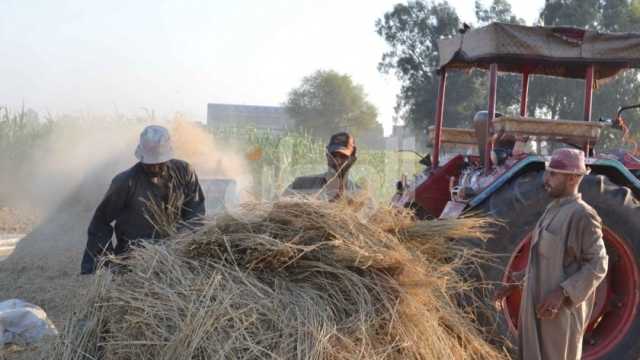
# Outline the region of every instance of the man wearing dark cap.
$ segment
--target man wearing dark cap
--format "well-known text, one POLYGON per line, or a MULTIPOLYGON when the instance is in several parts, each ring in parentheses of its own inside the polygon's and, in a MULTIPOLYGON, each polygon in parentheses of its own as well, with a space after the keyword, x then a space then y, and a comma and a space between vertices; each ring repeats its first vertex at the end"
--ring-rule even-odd
POLYGON ((305 176, 296 178, 292 184, 285 191, 283 196, 306 195, 330 201, 336 201, 346 196, 351 197, 361 189, 348 178, 348 172, 357 159, 355 141, 352 135, 344 132, 332 135, 326 148, 326 153, 328 169, 324 174, 313 176, 305 176))

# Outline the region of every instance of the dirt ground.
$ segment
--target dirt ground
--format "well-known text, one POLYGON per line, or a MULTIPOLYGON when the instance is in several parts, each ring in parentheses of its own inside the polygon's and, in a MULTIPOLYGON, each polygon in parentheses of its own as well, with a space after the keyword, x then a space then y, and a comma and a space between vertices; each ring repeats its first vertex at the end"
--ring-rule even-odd
MULTIPOLYGON (((20 215, 18 211, 4 208, 0 212, 2 231, 8 232, 25 233, 26 235, 17 245, 15 251, 5 260, 0 263, 0 301, 19 298, 42 307, 58 329, 62 330, 64 322, 72 313, 87 286, 92 280, 92 276, 79 276, 80 262, 86 239, 86 229, 91 213, 85 209, 66 210, 64 213, 56 212, 38 223, 35 216, 30 218, 20 215)), ((47 358, 44 345, 23 349, 13 346, 0 349, 0 360, 14 360, 47 358)))

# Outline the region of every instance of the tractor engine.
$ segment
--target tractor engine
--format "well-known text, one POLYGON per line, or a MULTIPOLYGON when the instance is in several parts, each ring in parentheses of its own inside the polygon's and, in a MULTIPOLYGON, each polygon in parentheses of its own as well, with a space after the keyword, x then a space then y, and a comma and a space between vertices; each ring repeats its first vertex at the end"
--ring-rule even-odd
MULTIPOLYGON (((491 138, 487 137, 486 129, 489 118, 488 111, 479 111, 474 115, 473 122, 474 130, 477 143, 479 162, 473 162, 466 156, 465 161, 459 177, 451 187, 451 199, 460 202, 465 202, 481 192, 485 188, 491 184, 495 179, 505 172, 508 164, 508 160, 512 157, 516 139, 513 135, 498 133, 496 136, 495 142, 490 161, 493 166, 488 174, 484 168, 485 161, 484 156, 484 152, 487 142, 491 141, 491 138)), ((496 118, 501 117, 501 113, 496 112, 496 118)))

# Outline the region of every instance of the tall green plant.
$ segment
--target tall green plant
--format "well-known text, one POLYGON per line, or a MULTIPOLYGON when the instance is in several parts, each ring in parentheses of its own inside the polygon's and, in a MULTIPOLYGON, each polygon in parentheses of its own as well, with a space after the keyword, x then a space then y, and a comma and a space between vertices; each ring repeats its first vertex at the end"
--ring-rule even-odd
MULTIPOLYGON (((244 128, 233 128, 213 129, 212 133, 217 143, 247 154, 254 183, 253 194, 265 199, 269 199, 278 196, 297 176, 318 174, 326 170, 325 142, 306 133, 289 132, 285 133, 277 133, 249 127, 244 128)), ((386 202, 390 199, 395 190, 395 182, 404 174, 413 174, 418 168, 417 157, 412 154, 368 149, 364 147, 358 147, 358 161, 351 172, 352 179, 366 187, 372 196, 379 201, 386 202)))

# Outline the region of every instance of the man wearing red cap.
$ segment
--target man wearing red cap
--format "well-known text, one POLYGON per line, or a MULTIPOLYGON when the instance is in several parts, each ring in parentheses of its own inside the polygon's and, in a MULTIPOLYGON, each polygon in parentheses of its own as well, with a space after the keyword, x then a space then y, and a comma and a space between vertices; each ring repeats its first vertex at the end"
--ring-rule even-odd
POLYGON ((339 200, 345 196, 351 197, 360 190, 357 185, 350 180, 348 176, 348 172, 357 159, 355 142, 354 137, 344 131, 331 136, 326 152, 328 171, 323 174, 312 176, 305 176, 296 178, 292 184, 286 189, 283 195, 286 196, 301 195, 316 196, 324 200, 333 201, 339 200))
MULTIPOLYGON (((595 298, 595 289, 607 273, 608 258, 602 236, 601 221, 595 210, 581 199, 578 189, 584 175, 588 174, 583 152, 575 149, 557 149, 553 154, 544 176, 544 188, 553 199, 533 230, 528 266, 524 272, 523 289, 518 326, 519 359, 581 359, 582 339, 591 315, 595 298)), ((498 299, 502 299, 516 287, 512 285, 499 292, 498 299)))

